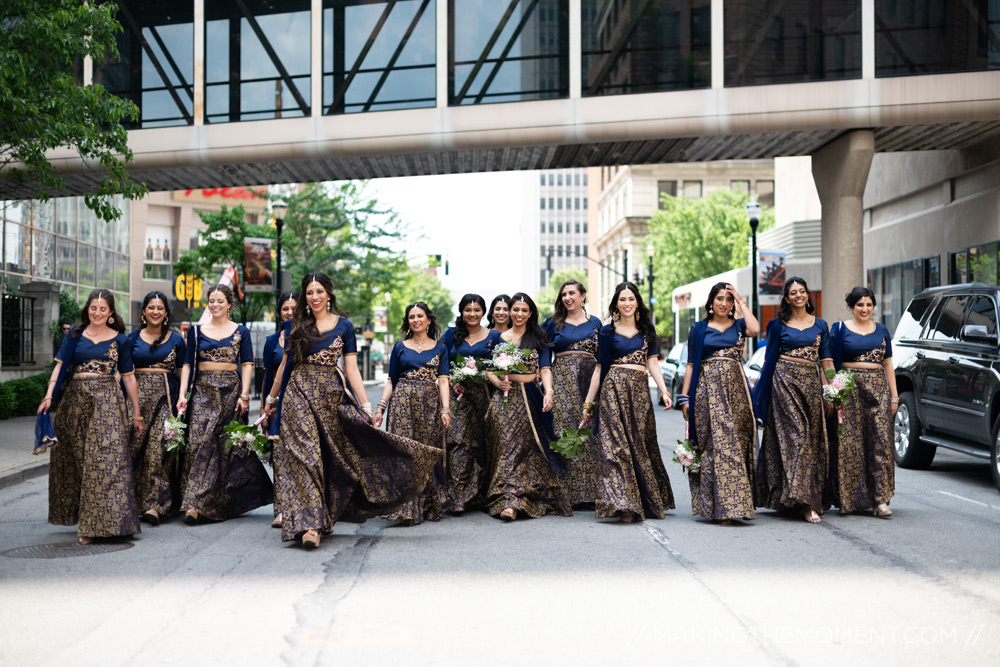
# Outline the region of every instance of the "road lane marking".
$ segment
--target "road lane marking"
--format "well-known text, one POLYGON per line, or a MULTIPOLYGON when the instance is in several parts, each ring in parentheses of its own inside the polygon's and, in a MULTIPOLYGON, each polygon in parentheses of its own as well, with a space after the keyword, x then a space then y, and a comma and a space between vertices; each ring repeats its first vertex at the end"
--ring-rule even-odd
POLYGON ((672 547, 668 538, 658 529, 647 522, 643 521, 642 525, 653 540, 664 548, 675 557, 681 558, 681 554, 672 547))
POLYGON ((979 501, 946 491, 938 490, 938 493, 946 496, 961 500, 984 507, 996 510, 1000 510, 1000 507, 979 501))

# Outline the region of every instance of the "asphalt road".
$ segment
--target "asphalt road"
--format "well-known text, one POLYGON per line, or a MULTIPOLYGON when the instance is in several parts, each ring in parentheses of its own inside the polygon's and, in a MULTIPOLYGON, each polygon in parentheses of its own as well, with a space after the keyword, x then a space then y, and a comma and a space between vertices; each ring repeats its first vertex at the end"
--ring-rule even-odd
MULTIPOLYGON (((47 525, 47 482, 42 477, 0 491, 0 665, 524 665, 695 664, 788 665, 995 665, 1000 663, 1000 502, 985 465, 943 451, 931 472, 898 471, 892 519, 828 514, 821 526, 764 512, 751 524, 724 527, 691 517, 687 481, 676 464, 667 463, 678 506, 667 518, 628 525, 595 520, 591 512, 504 524, 478 512, 406 529, 379 520, 338 526, 316 552, 281 543, 268 507, 226 523, 188 527, 177 519, 144 531, 119 552, 54 559, 9 557, 9 549, 56 544, 74 552, 75 529, 47 525)), ((679 412, 657 412, 658 429, 666 462, 683 428, 679 412)))

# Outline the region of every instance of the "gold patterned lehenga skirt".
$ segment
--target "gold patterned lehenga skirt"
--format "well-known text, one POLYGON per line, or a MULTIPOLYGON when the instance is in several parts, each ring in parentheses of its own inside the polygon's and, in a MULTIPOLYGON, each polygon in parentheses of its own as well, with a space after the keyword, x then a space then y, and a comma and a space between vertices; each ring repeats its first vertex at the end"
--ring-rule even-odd
POLYGON ((836 428, 831 429, 831 466, 834 498, 832 502, 846 512, 867 509, 889 502, 894 492, 893 430, 891 417, 889 388, 883 368, 871 369, 851 368, 856 375, 856 391, 843 410, 843 435, 837 435, 836 428))
POLYGON ((52 450, 49 474, 49 522, 58 525, 72 525, 78 523, 79 536, 94 537, 126 536, 141 533, 132 475, 132 453, 125 400, 119 385, 112 376, 75 377, 70 380, 54 420, 59 445, 52 450))
POLYGON ((282 541, 290 541, 309 529, 328 534, 336 521, 360 522, 394 512, 423 491, 434 467, 442 456, 441 449, 376 429, 365 421, 364 414, 345 391, 343 377, 335 366, 303 363, 294 367, 281 401, 280 438, 275 442, 274 457, 278 498, 283 512, 282 541))
POLYGON ((488 481, 484 511, 493 516, 499 516, 504 509, 511 508, 535 518, 549 514, 572 515, 572 506, 547 451, 549 440, 544 428, 540 411, 528 395, 529 388, 523 383, 511 382, 506 409, 501 409, 504 396, 502 391, 493 392, 487 413, 488 481))
POLYGON ((237 371, 198 371, 188 408, 189 420, 184 462, 182 511, 195 510, 202 518, 217 521, 233 518, 258 507, 271 504, 273 497, 272 483, 262 463, 256 454, 240 446, 225 448, 226 434, 223 428, 236 418, 236 404, 241 391, 241 381, 237 371))
POLYGON ((648 386, 647 371, 616 366, 612 366, 602 384, 599 397, 597 431, 601 469, 601 475, 595 509, 596 518, 617 517, 621 512, 629 511, 643 518, 663 519, 665 511, 675 507, 672 491, 657 441, 653 408, 648 386))
POLYGON ((828 446, 819 365, 778 359, 773 375, 769 411, 766 419, 758 461, 756 477, 757 506, 775 510, 794 511, 810 508, 821 514, 824 509, 823 494, 828 468, 828 446))
POLYGON ((166 451, 163 436, 165 419, 172 416, 179 388, 175 373, 145 372, 136 372, 138 400, 145 427, 135 454, 135 477, 136 495, 140 512, 155 510, 163 517, 176 510, 180 500, 179 489, 181 473, 181 457, 172 455, 166 451))
MULTIPOLYGON (((426 380, 401 378, 394 387, 386 418, 386 431, 438 449, 444 446, 444 429, 442 425, 438 383, 426 380)), ((396 511, 386 515, 386 519, 407 521, 418 525, 425 520, 439 521, 448 501, 444 466, 446 457, 440 456, 422 491, 404 504, 396 511)))
POLYGON ((487 481, 486 413, 489 405, 489 398, 485 385, 469 385, 461 396, 452 391, 450 400, 453 412, 450 426, 447 432, 446 457, 447 488, 449 508, 469 508, 481 504, 487 481))
POLYGON ((710 357, 702 362, 691 415, 698 449, 702 462, 700 472, 688 474, 692 503, 692 513, 712 519, 756 519, 753 494, 757 431, 746 377, 738 360, 727 357, 710 357))
MULTIPOLYGON (((554 359, 552 366, 554 391, 553 414, 554 430, 557 437, 565 429, 577 429, 581 423, 583 403, 589 390, 596 360, 591 354, 567 354, 554 359)), ((562 481, 574 506, 584 504, 593 504, 597 496, 597 490, 601 477, 601 471, 598 450, 594 438, 590 438, 580 454, 568 463, 568 472, 562 481)))

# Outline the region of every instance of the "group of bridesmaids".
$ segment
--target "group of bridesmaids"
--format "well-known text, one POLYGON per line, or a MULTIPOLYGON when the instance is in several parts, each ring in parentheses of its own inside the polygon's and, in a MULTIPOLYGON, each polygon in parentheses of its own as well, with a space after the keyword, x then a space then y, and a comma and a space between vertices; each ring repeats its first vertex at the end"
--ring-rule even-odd
POLYGON ((894 463, 892 455, 892 420, 898 401, 892 364, 891 337, 885 326, 872 320, 876 297, 867 287, 855 287, 845 298, 852 317, 830 327, 815 315, 806 281, 795 276, 786 281, 778 314, 767 326, 765 361, 752 393, 740 362, 747 338, 759 334, 759 324, 731 284, 714 284, 705 307, 705 318, 692 325, 688 340, 688 362, 682 394, 676 398, 690 423, 690 446, 700 457, 700 470, 689 475, 693 513, 724 523, 755 518, 755 508, 761 507, 801 516, 810 523, 820 523, 825 509, 836 505, 841 515, 871 508, 875 517, 891 517, 889 503, 894 491, 894 463), (855 376, 856 389, 840 413, 824 402, 823 385, 830 382, 826 370, 849 369, 855 376), (757 433, 761 426, 764 432, 758 452, 757 433))
MULTIPOLYGON (((152 525, 179 510, 188 524, 221 521, 272 503, 282 539, 315 548, 337 521, 359 522, 380 516, 408 526, 477 508, 506 521, 593 508, 598 518, 660 518, 675 504, 658 444, 648 379, 651 372, 666 410, 672 406, 658 364, 658 348, 650 314, 633 282, 619 283, 607 311, 607 324, 585 311, 586 287, 573 280, 560 286, 553 316, 540 325, 537 307, 528 294, 498 295, 487 310, 483 297, 469 293, 460 300, 457 320, 443 332, 431 308, 419 301, 407 306, 380 402, 372 409, 359 371, 354 326, 338 307, 331 280, 321 272, 304 275, 300 290, 279 297, 280 330, 265 341, 261 412, 272 443, 273 484, 259 457, 245 447, 225 447, 228 423, 247 420, 253 360, 250 331, 230 319, 236 298, 228 287, 216 284, 207 290, 208 324, 190 326, 186 339, 173 330, 167 296, 159 292, 148 293, 141 304, 141 328, 126 336, 111 292, 94 289, 59 352, 40 415, 59 397, 50 467, 49 522, 78 526, 79 542, 138 533, 140 520, 152 525), (512 341, 527 354, 523 366, 508 373, 486 371, 484 384, 451 385, 450 366, 458 360, 490 360, 495 347, 512 341), (562 433, 588 424, 594 429, 578 457, 567 461, 548 446, 562 433), (188 425, 183 456, 167 450, 167 419, 184 415, 188 425)), ((700 470, 689 475, 693 513, 724 523, 755 518, 755 506, 798 513, 813 523, 832 504, 844 513, 873 507, 876 516, 888 516, 893 487, 890 421, 896 402, 889 333, 871 318, 876 300, 869 290, 857 287, 846 300, 855 317, 832 327, 813 315, 805 280, 793 277, 785 285, 780 315, 769 323, 767 359, 751 396, 740 362, 747 338, 757 335, 759 325, 731 284, 718 283, 711 291, 704 318, 691 328, 684 393, 676 399, 691 423, 690 443, 700 457, 700 470), (857 374, 857 394, 843 412, 842 435, 827 434, 819 362, 825 368, 849 368, 857 374), (757 426, 765 429, 758 456, 757 426)))

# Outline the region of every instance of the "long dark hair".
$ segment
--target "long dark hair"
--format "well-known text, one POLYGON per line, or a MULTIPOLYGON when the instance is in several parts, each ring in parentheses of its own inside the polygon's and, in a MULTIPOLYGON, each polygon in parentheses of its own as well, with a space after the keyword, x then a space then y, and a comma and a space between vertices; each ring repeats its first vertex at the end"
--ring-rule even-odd
POLYGON ((483 297, 478 294, 472 293, 464 295, 461 299, 458 306, 458 316, 455 321, 454 325, 455 329, 453 337, 455 347, 469 336, 469 332, 463 316, 463 312, 466 307, 471 304, 478 304, 486 314, 486 306, 483 297))
POLYGON ((635 323, 637 330, 641 332, 649 343, 655 342, 656 333, 650 315, 649 311, 645 305, 638 287, 633 282, 625 281, 617 285, 613 296, 609 305, 608 316, 614 321, 618 321, 620 314, 617 305, 620 294, 627 289, 631 291, 636 299, 635 323))
MULTIPOLYGON (((491 329, 495 328, 495 322, 493 316, 494 309, 499 302, 505 302, 507 305, 509 310, 512 304, 512 298, 506 294, 499 294, 493 299, 487 312, 488 327, 491 329)), ((508 329, 512 327, 512 324, 508 318, 508 329)))
POLYGON ((812 314, 815 310, 811 300, 811 293, 806 282, 802 277, 794 276, 786 280, 783 288, 782 297, 778 312, 779 318, 783 323, 788 321, 792 315, 792 309, 787 300, 792 284, 797 283, 801 285, 806 291, 808 297, 805 308, 808 314, 812 314))
POLYGON ((329 307, 330 311, 346 318, 346 314, 337 305, 331 279, 324 273, 308 273, 302 279, 300 289, 301 297, 297 302, 293 317, 293 322, 286 350, 292 350, 292 360, 298 365, 308 354, 308 350, 313 340, 319 337, 319 333, 315 319, 305 297, 308 285, 313 282, 318 282, 330 296, 329 307))
MULTIPOLYGON (((714 300, 720 291, 725 291, 728 284, 724 282, 719 282, 712 286, 705 307, 706 314, 704 320, 711 320, 712 316, 712 309, 714 300)), ((727 313, 728 317, 732 320, 735 319, 735 308, 727 313)))
POLYGON ((519 343, 520 347, 532 349, 539 351, 543 348, 549 346, 547 335, 538 322, 538 310, 534 302, 528 294, 521 292, 517 292, 511 298, 510 304, 512 309, 514 303, 521 301, 528 305, 530 310, 530 315, 525 324, 525 331, 519 343))
POLYGON ((300 300, 298 291, 289 290, 280 294, 277 300, 276 305, 275 317, 278 324, 280 325, 281 321, 281 308, 284 303, 289 300, 294 300, 297 306, 300 300))
POLYGON ((429 338, 436 341, 440 333, 440 327, 435 316, 430 308, 425 302, 418 301, 411 304, 405 309, 400 330, 405 339, 410 339, 414 335, 409 326, 408 317, 412 309, 416 307, 422 309, 428 319, 427 333, 429 338))
POLYGON ((150 346, 151 351, 155 350, 170 334, 170 325, 172 318, 168 297, 163 293, 155 290, 150 292, 144 297, 140 309, 142 328, 146 328, 148 324, 144 313, 145 309, 153 299, 160 299, 164 305, 165 311, 165 318, 161 325, 161 330, 159 336, 150 346))
POLYGON ((107 304, 110 310, 107 326, 120 333, 125 333, 125 325, 123 320, 116 311, 114 295, 107 289, 98 288, 93 290, 89 295, 81 311, 80 319, 80 323, 71 331, 71 335, 75 338, 79 337, 85 328, 90 325, 89 314, 89 308, 92 302, 96 299, 104 300, 107 304))
POLYGON ((568 280, 561 285, 558 290, 553 312, 552 319, 553 324, 556 331, 562 331, 568 312, 562 301, 562 296, 563 290, 570 286, 575 286, 582 296, 586 297, 587 291, 584 285, 576 280, 568 280))

